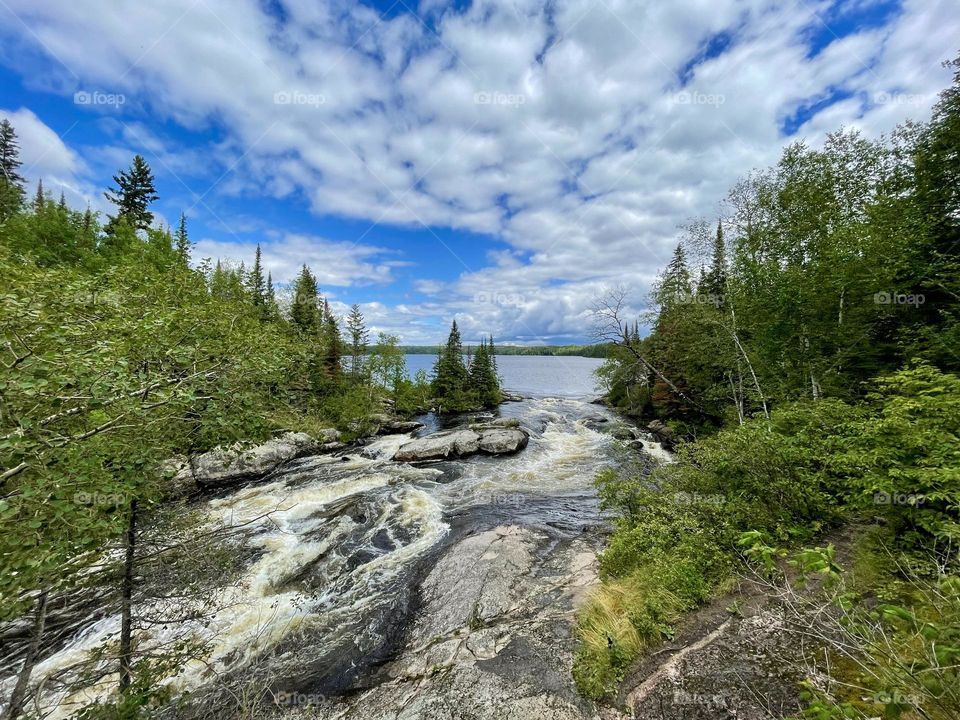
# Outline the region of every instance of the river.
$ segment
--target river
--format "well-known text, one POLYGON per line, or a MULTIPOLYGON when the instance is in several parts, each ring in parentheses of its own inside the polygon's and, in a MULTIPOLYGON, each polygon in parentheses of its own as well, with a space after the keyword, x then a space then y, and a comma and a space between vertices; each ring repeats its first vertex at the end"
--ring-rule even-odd
MULTIPOLYGON (((576 574, 568 566, 580 557, 592 558, 602 546, 605 523, 591 482, 597 471, 617 461, 618 449, 607 429, 619 422, 609 411, 586 400, 595 392, 591 372, 601 361, 586 358, 505 356, 497 359, 505 387, 528 395, 528 399, 503 404, 496 414, 517 419, 531 435, 527 449, 510 457, 477 456, 457 461, 411 464, 392 462, 392 455, 411 435, 387 435, 360 448, 293 461, 263 480, 199 501, 196 508, 210 525, 242 526, 243 532, 234 539, 236 555, 248 558, 240 577, 226 586, 209 590, 215 610, 201 619, 154 632, 142 640, 141 650, 189 635, 210 643, 202 659, 187 664, 169 681, 177 692, 192 691, 203 703, 205 717, 240 717, 237 698, 252 686, 289 696, 337 704, 361 691, 398 681, 397 664, 433 625, 422 584, 434 577, 440 559, 457 567, 456 582, 477 563, 460 563, 457 549, 469 540, 507 527, 517 531, 515 551, 532 563, 520 575, 549 582, 576 574)), ((64 676, 72 665, 119 631, 119 617, 112 614, 80 627, 67 643, 37 665, 34 677, 64 676)), ((44 699, 48 707, 60 704, 50 717, 62 717, 99 694, 96 687, 79 694, 49 693, 44 699)), ((520 606, 539 594, 535 584, 516 597, 520 606)), ((442 423, 426 416, 420 435, 433 431, 442 423)), ((558 631, 569 649, 570 621, 566 619, 558 631)), ((492 414, 458 417, 454 423, 474 422, 492 414)), ((507 572, 484 570, 479 598, 489 577, 507 572)), ((550 595, 552 604, 569 606, 570 598, 550 595)), ((569 686, 569 669, 557 674, 569 686)), ((483 562, 499 562, 496 552, 483 562)), ((115 676, 106 677, 105 688, 115 682, 115 676)), ((432 362, 430 356, 408 356, 432 362)), ((481 600, 471 612, 481 613, 481 600)))

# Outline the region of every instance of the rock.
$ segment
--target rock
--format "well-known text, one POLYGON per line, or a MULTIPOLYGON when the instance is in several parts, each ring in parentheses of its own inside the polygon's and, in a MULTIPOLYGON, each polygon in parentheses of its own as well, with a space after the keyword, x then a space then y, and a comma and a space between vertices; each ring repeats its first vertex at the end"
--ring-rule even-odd
POLYGON ((525 399, 522 395, 515 393, 507 391, 501 391, 501 402, 520 402, 525 399))
POLYGON ((393 456, 394 461, 415 461, 458 458, 481 452, 495 455, 513 453, 525 448, 529 439, 529 433, 521 428, 506 428, 486 423, 469 429, 459 429, 440 432, 410 441, 401 446, 393 456))
POLYGON ((631 441, 636 439, 633 429, 629 427, 621 425, 619 425, 611 429, 610 433, 616 440, 631 441))
POLYGON ((382 424, 377 433, 381 435, 392 434, 404 434, 413 432, 423 427, 423 423, 415 421, 390 420, 386 423, 382 424))
POLYGON ((305 433, 287 432, 260 445, 245 449, 238 446, 216 448, 193 458, 173 477, 174 486, 185 486, 192 482, 200 488, 223 487, 262 477, 290 460, 323 451, 335 450, 344 446, 339 440, 340 434, 336 430, 328 429, 321 432, 321 443, 305 433))
POLYGON ((527 446, 529 438, 527 432, 518 428, 511 429, 493 429, 485 431, 480 435, 479 446, 481 451, 490 454, 496 455, 517 452, 527 446))
POLYGON ((674 450, 676 443, 676 436, 673 430, 659 420, 654 420, 647 424, 647 429, 664 448, 668 450, 674 450))

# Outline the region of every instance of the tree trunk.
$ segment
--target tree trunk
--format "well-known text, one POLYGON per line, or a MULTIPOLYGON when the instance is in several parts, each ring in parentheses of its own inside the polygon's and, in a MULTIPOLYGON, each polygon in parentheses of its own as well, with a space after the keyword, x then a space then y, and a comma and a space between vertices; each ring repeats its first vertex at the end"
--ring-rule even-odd
POLYGON ((3 716, 3 720, 12 720, 19 715, 25 702, 29 681, 37 658, 46 620, 48 591, 42 591, 37 600, 30 643, 7 709, 3 716))
POLYGON ((132 595, 133 587, 137 508, 137 500, 133 499, 130 504, 130 514, 126 537, 124 569, 122 584, 121 611, 120 664, 119 688, 122 694, 131 684, 132 628, 132 595))

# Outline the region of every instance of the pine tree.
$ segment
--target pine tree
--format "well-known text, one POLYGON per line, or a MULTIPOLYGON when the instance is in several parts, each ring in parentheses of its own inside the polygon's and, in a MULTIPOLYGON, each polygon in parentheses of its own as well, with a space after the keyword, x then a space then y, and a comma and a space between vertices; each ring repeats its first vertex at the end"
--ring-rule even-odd
POLYGON ((187 230, 187 219, 184 213, 181 212, 178 228, 175 235, 175 248, 179 261, 184 265, 188 265, 190 257, 190 243, 187 230))
POLYGON ((324 298, 323 307, 323 332, 324 354, 324 367, 328 378, 335 380, 339 378, 341 372, 342 342, 337 318, 330 308, 328 301, 324 298))
POLYGON ((317 285, 316 280, 309 268, 304 264, 300 273, 294 285, 294 295, 290 311, 292 324, 304 334, 311 334, 315 335, 319 332, 321 325, 321 317, 317 285))
POLYGON ((262 268, 262 255, 261 246, 258 244, 256 248, 254 265, 247 279, 249 291, 254 305, 258 307, 263 307, 266 303, 266 286, 262 268))
POLYGON ((440 350, 434 370, 433 390, 434 394, 441 402, 441 407, 445 406, 450 409, 459 409, 463 406, 467 387, 468 374, 463 359, 462 339, 455 319, 452 324, 446 345, 440 350))
POLYGON ((43 214, 46 204, 46 196, 43 185, 42 179, 41 177, 38 181, 37 187, 33 202, 33 208, 34 214, 39 215, 43 214))
POLYGON ((272 273, 268 271, 265 294, 266 300, 265 319, 273 321, 279 318, 279 308, 277 303, 276 296, 272 280, 272 273))
POLYGON ((355 379, 359 378, 362 371, 363 358, 366 353, 369 340, 369 334, 365 326, 365 320, 360 308, 359 304, 353 304, 346 323, 350 338, 351 368, 351 373, 355 379))
POLYGON ((149 210, 149 205, 159 197, 156 192, 152 172, 144 158, 139 155, 135 155, 129 170, 122 170, 112 178, 118 187, 108 189, 104 196, 118 207, 117 215, 111 216, 106 230, 110 232, 121 218, 126 220, 135 230, 146 230, 153 223, 153 215, 149 210))
POLYGON ((497 387, 499 391, 499 370, 497 365, 496 352, 493 335, 489 335, 488 350, 493 376, 496 380, 497 387))
POLYGON ((684 301, 690 296, 691 290, 689 270, 686 263, 686 256, 682 244, 678 244, 675 250, 671 260, 663 274, 658 290, 657 299, 660 304, 665 306, 684 301))
POLYGON ((62 189, 61 192, 58 203, 58 210, 62 213, 66 213, 68 209, 67 204, 65 199, 65 195, 62 189))
POLYGON ((726 289, 727 278, 726 257, 726 251, 723 234, 722 224, 718 221, 711 263, 711 267, 699 289, 700 294, 708 294, 721 301, 726 289))
POLYGON ((14 128, 6 118, 0 121, 0 223, 21 209, 25 195, 25 179, 18 173, 22 164, 19 157, 19 146, 14 128))

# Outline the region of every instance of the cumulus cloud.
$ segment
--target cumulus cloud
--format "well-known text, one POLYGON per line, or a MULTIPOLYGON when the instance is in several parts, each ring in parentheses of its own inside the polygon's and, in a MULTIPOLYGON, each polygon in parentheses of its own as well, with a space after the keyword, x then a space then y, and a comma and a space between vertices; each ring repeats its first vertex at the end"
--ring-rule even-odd
MULTIPOLYGON (((16 13, 34 32, 30 42, 56 60, 64 87, 125 93, 155 114, 191 128, 223 127, 227 138, 209 151, 233 171, 217 192, 303 196, 316 212, 403 226, 440 226, 490 234, 508 243, 511 252, 492 254, 486 267, 468 267, 454 283, 423 278, 417 289, 431 299, 416 306, 369 306, 383 327, 398 329, 410 342, 439 331, 436 316, 459 314, 468 333, 494 332, 504 338, 557 340, 584 336, 590 299, 608 285, 626 282, 642 293, 669 255, 680 222, 691 216, 714 214, 729 185, 751 168, 772 163, 791 134, 814 143, 842 124, 877 135, 909 117, 923 118, 950 76, 938 64, 955 55, 958 25, 952 1, 904 0, 886 22, 844 34, 830 30, 849 6, 830 0, 784 3, 771 0, 686 0, 670 3, 638 3, 634 0, 475 0, 465 8, 421 0, 417 10, 387 17, 349 0, 279 0, 280 14, 255 0, 171 0, 158 4, 116 0, 107 14, 96 0, 6 0, 0 18, 16 13), (810 46, 814 35, 827 37, 823 48, 810 46)), ((301 236, 288 236, 264 250, 286 278, 306 259, 328 285, 390 282, 392 265, 373 247, 364 251, 301 236)), ((252 256, 251 246, 204 241, 202 253, 252 256)), ((17 32, 18 22, 4 22, 5 33, 17 32)))
MULTIPOLYGON (((299 273, 303 264, 309 265, 321 288, 359 286, 390 283, 393 279, 391 274, 394 268, 409 264, 406 260, 399 259, 394 252, 381 248, 348 242, 337 242, 314 236, 299 234, 286 234, 279 239, 266 241, 260 245, 265 275, 269 271, 277 284, 291 283, 299 273)), ((221 260, 233 265, 243 262, 249 270, 255 259, 256 243, 202 239, 196 243, 192 256, 199 259, 221 260)))

